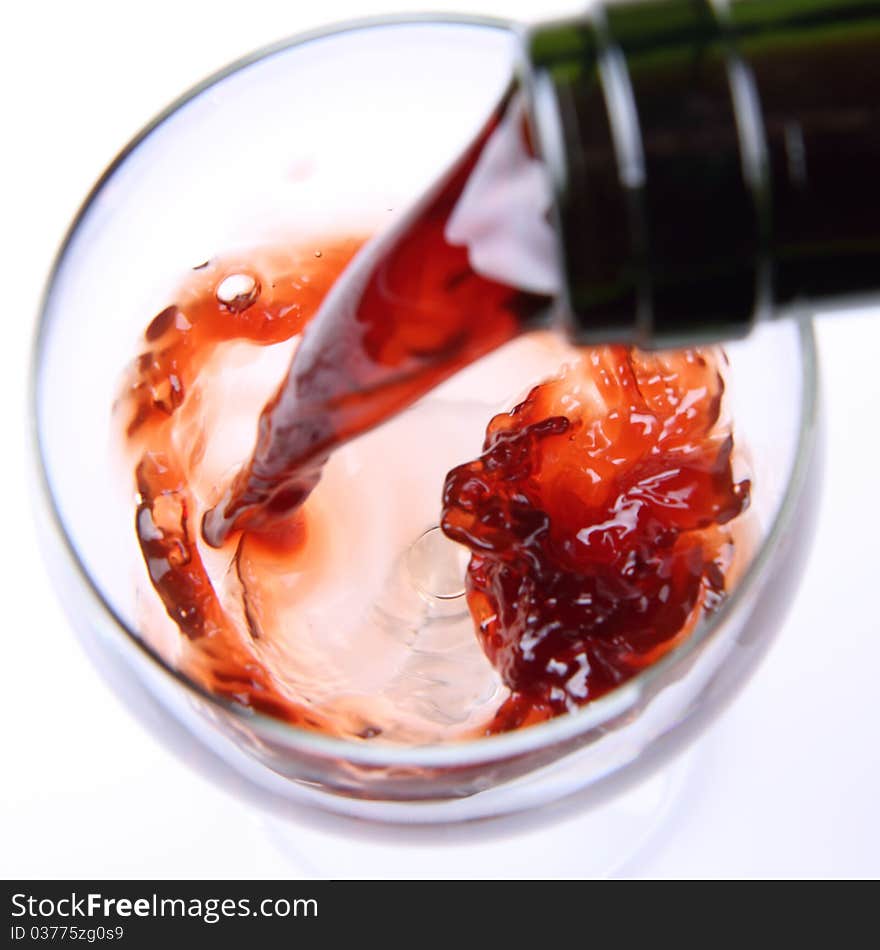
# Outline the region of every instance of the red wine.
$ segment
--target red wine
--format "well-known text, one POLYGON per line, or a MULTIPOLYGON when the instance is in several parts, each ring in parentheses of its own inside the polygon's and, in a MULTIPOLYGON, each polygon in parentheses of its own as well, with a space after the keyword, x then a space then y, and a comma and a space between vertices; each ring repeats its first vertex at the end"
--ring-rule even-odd
MULTIPOLYGON (((368 243, 354 238, 203 264, 145 330, 145 350, 132 366, 123 403, 126 437, 136 459, 137 537, 154 589, 183 637, 178 663, 185 673, 219 696, 307 728, 366 739, 383 734, 380 721, 282 682, 276 667, 286 657, 265 640, 283 613, 274 602, 285 597, 303 562, 319 556, 321 523, 310 517, 309 499, 332 452, 395 416, 456 372, 540 323, 552 304, 553 266, 526 266, 548 227, 535 200, 524 224, 504 217, 505 198, 528 190, 537 164, 518 100, 508 97, 457 163, 396 227, 368 243), (255 448, 218 502, 201 517, 192 475, 215 439, 225 438, 223 417, 208 431, 190 424, 202 411, 202 382, 222 371, 223 347, 237 341, 269 346, 299 338, 287 375, 260 415, 255 448), (215 557, 222 557, 237 601, 217 589, 215 557)), ((481 646, 509 693, 479 732, 505 731, 571 710, 619 685, 674 646, 725 597, 737 569, 733 521, 748 506, 749 482, 733 475, 734 440, 720 416, 723 388, 718 350, 693 350, 650 356, 624 346, 587 350, 560 374, 533 389, 524 402, 490 421, 481 456, 450 471, 436 512, 446 536, 470 550, 466 597, 481 646)), ((392 483, 398 473, 389 464, 381 474, 392 483)))
POLYGON ((550 297, 485 276, 473 263, 473 247, 450 241, 450 226, 476 169, 498 136, 511 137, 510 149, 527 153, 531 148, 517 98, 507 98, 455 166, 391 233, 368 245, 354 262, 306 332, 281 389, 262 414, 256 448, 224 497, 204 520, 203 531, 206 542, 219 547, 233 530, 266 528, 286 518, 304 502, 316 484, 323 464, 333 449, 395 414, 456 372, 515 336, 551 307, 550 297))
POLYGON ((481 457, 450 472, 444 488, 443 531, 473 552, 467 574, 469 602, 485 652, 512 692, 490 728, 503 731, 570 710, 609 691, 667 652, 687 634, 702 612, 711 612, 724 600, 735 540, 727 525, 748 507, 750 482, 734 478, 732 467, 733 440, 727 427, 718 424, 724 383, 712 353, 692 349, 673 354, 647 354, 619 346, 593 350, 559 377, 535 388, 519 406, 491 420, 481 457))

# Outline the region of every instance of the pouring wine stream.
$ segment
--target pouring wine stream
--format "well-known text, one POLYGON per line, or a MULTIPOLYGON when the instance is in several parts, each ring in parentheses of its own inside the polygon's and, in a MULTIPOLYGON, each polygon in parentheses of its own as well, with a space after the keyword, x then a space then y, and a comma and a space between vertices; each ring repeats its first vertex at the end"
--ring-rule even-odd
POLYGON ((533 154, 522 97, 512 89, 462 156, 393 230, 371 242, 358 254, 334 286, 306 330, 281 387, 261 413, 255 448, 219 501, 203 518, 202 535, 210 546, 219 547, 238 530, 267 531, 297 511, 318 483, 324 463, 335 449, 401 411, 450 376, 532 326, 550 310, 559 285, 553 233, 548 221, 550 190, 543 167, 533 154))

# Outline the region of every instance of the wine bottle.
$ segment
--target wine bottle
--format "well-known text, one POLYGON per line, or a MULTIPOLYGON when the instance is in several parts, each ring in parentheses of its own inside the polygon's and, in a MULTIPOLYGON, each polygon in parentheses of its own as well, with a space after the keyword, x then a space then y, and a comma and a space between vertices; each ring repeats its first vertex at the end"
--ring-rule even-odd
POLYGON ((538 148, 552 176, 564 282, 563 307, 575 342, 628 342, 643 346, 673 346, 745 336, 757 321, 797 311, 835 308, 880 295, 880 1, 863 0, 638 0, 595 7, 587 16, 534 26, 524 34, 522 76, 538 148))

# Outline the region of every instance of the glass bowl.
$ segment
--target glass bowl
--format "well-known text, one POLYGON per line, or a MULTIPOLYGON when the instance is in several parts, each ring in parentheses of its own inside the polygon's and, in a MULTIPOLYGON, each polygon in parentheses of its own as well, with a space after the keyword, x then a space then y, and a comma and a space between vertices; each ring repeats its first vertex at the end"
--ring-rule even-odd
POLYGON ((331 230, 366 222, 374 228, 413 198, 474 132, 510 79, 518 39, 513 25, 499 21, 434 18, 361 22, 288 40, 234 64, 174 103, 126 147, 97 183, 67 234, 45 293, 35 355, 33 421, 41 531, 49 567, 73 624, 88 651, 122 701, 184 759, 244 795, 293 815, 304 806, 376 821, 420 825, 504 816, 530 809, 539 821, 551 801, 582 809, 642 779, 688 744, 744 683, 780 624, 797 583, 814 513, 817 384, 814 340, 809 322, 779 322, 729 346, 729 405, 740 444, 747 446, 754 472, 753 510, 758 538, 753 556, 728 601, 675 650, 619 688, 570 715, 510 734, 455 744, 396 746, 338 739, 306 732, 208 694, 169 665, 139 633, 132 573, 144 570, 134 539, 127 475, 111 463, 111 408, 123 366, 132 358, 136 339, 181 271, 219 251, 277 240, 295 220, 331 230), (319 169, 302 188, 296 169, 319 169))

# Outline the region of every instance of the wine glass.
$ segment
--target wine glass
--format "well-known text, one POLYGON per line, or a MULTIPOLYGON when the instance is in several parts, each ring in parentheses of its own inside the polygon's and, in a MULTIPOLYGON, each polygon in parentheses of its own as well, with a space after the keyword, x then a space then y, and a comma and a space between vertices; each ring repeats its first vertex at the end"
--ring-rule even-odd
POLYGON ((754 551, 731 597, 680 645, 629 682, 571 714, 509 734, 468 742, 409 745, 375 744, 310 733, 205 692, 146 637, 140 623, 145 571, 134 536, 129 473, 113 461, 111 407, 139 334, 183 269, 226 249, 276 242, 292 228, 376 229, 404 208, 473 135, 510 80, 518 47, 515 29, 507 22, 462 17, 373 20, 297 37, 237 62, 180 98, 128 145, 96 184, 68 233, 46 289, 36 351, 33 420, 44 551, 58 589, 84 646, 125 705, 190 764, 283 820, 272 832, 321 872, 371 873, 331 844, 365 838, 384 850, 407 846, 413 874, 454 868, 466 849, 469 873, 509 871, 518 836, 540 834, 544 851, 566 848, 573 822, 592 843, 582 868, 602 874, 628 856, 658 820, 683 773, 668 766, 743 685, 779 626, 795 589, 813 521, 817 434, 817 370, 811 323, 783 321, 730 346, 728 407, 753 469, 754 551), (460 851, 440 860, 438 842, 460 851), (336 853, 334 868, 313 857, 336 853))

